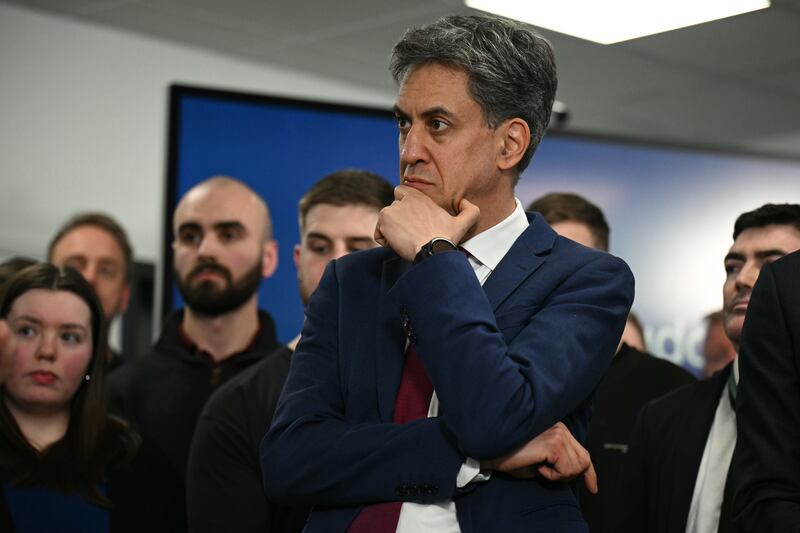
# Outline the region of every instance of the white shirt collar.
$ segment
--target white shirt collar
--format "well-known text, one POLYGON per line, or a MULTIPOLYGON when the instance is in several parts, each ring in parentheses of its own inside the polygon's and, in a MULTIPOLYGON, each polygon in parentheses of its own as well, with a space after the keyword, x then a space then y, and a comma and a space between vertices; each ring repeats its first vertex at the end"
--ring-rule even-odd
POLYGON ((517 239, 529 225, 528 219, 520 200, 515 198, 516 209, 506 218, 494 226, 461 243, 460 246, 465 249, 479 262, 494 271, 499 263, 517 239))

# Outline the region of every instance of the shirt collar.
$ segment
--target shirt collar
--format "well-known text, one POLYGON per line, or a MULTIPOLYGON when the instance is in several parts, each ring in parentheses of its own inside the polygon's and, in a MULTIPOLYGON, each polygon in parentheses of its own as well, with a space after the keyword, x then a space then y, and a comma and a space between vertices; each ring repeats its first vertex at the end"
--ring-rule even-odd
POLYGON ((523 207, 519 199, 515 198, 515 210, 506 218, 494 226, 461 243, 460 246, 469 252, 471 256, 484 265, 494 271, 502 259, 517 239, 528 227, 529 223, 523 207))

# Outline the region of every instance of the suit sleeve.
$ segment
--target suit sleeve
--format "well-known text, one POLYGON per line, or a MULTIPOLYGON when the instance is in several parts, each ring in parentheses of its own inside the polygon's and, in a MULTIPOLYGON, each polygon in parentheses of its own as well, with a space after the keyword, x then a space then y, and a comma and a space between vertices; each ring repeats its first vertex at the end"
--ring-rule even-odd
POLYGON ((441 416, 465 455, 481 460, 499 457, 522 445, 583 405, 604 374, 616 349, 633 297, 633 277, 624 262, 607 254, 592 254, 593 258, 571 272, 541 301, 525 301, 524 294, 496 316, 469 265, 460 254, 450 253, 435 256, 413 268, 400 279, 393 289, 406 309, 416 338, 416 346, 441 402, 441 416))
POLYGON ((272 426, 259 447, 266 494, 275 502, 324 506, 337 506, 363 504, 372 502, 413 500, 424 502, 451 498, 456 488, 456 477, 464 458, 442 420, 437 418, 424 419, 401 425, 381 422, 351 422, 346 418, 338 358, 338 285, 335 261, 327 267, 319 286, 310 299, 301 341, 293 357, 286 384, 280 398, 272 426), (414 494, 397 488, 405 485, 415 485, 414 494))
MULTIPOLYGON (((751 297, 741 338, 740 355, 740 380, 737 401, 738 434, 732 469, 734 488, 734 509, 740 510, 736 518, 742 531, 777 532, 800 532, 800 390, 799 370, 800 354, 796 336, 800 333, 799 291, 794 289, 794 294, 777 284, 774 265, 767 265, 763 269, 751 297), (787 301, 795 297, 793 307, 787 301)), ((785 273, 797 276, 796 271, 785 273)))

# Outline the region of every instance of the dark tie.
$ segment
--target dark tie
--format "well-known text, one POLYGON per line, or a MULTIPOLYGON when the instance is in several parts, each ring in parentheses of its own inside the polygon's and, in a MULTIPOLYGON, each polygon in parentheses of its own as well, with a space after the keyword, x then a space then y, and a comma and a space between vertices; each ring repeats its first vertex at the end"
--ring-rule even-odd
MULTIPOLYGON (((428 412, 433 390, 433 386, 413 345, 409 344, 406 352, 402 376, 395 403, 393 423, 402 424, 426 417, 428 412)), ((395 532, 400 513, 402 502, 387 502, 367 506, 359 513, 348 529, 348 533, 384 533, 395 532)))

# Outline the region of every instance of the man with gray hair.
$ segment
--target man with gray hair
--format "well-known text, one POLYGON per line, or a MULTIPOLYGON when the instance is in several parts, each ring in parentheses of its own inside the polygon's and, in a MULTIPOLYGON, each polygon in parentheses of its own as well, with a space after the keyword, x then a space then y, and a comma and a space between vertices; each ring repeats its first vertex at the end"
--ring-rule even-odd
POLYGON ((633 278, 623 261, 558 237, 540 217, 526 214, 514 194, 515 183, 530 161, 548 123, 557 83, 551 45, 525 27, 506 20, 479 16, 452 16, 406 33, 394 49, 390 67, 400 90, 394 107, 399 131, 401 185, 395 189, 395 202, 381 211, 374 236, 383 247, 331 261, 308 305, 306 321, 271 428, 261 445, 261 462, 268 496, 279 501, 314 505, 305 531, 385 532, 588 531, 567 480, 586 471, 588 484, 595 485, 588 455, 576 441, 585 438, 591 395, 611 360, 633 299, 633 278))

